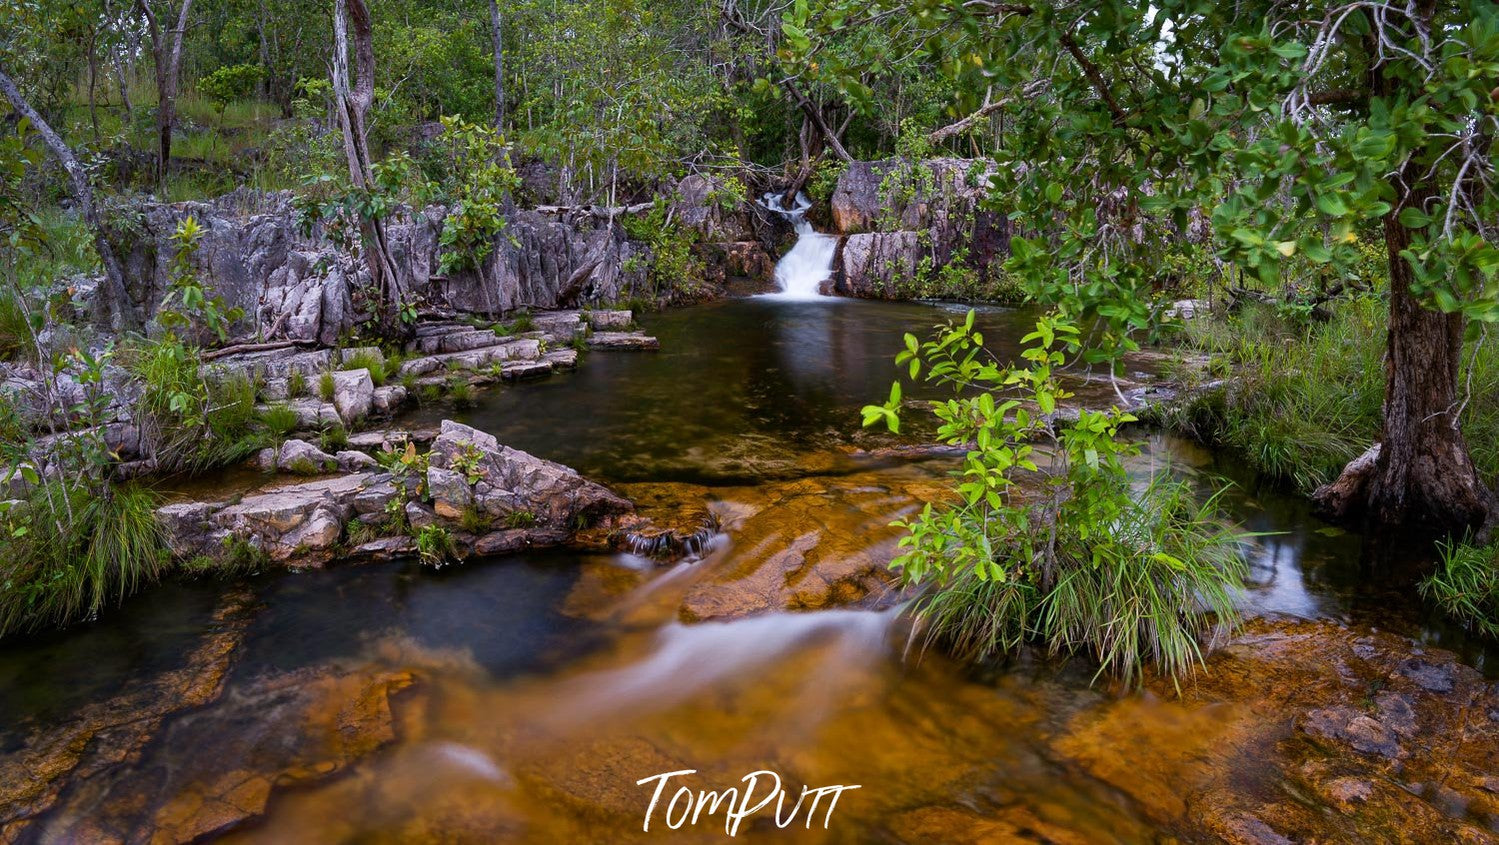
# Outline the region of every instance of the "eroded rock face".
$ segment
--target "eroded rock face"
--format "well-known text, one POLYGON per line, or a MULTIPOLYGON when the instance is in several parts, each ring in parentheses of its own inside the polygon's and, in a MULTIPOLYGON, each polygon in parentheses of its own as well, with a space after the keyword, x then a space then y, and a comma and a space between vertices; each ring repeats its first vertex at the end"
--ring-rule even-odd
MULTIPOLYGON (((147 320, 155 315, 171 284, 172 235, 182 220, 192 216, 203 230, 196 264, 203 279, 229 306, 242 308, 245 315, 235 334, 264 341, 287 340, 330 346, 357 321, 351 294, 369 279, 362 261, 326 240, 316 226, 309 234, 298 226, 290 192, 264 193, 243 189, 208 202, 152 203, 113 233, 136 310, 147 320)), ((401 208, 388 216, 386 229, 394 264, 403 288, 437 305, 463 312, 492 315, 523 308, 550 309, 654 295, 646 277, 652 256, 649 247, 628 237, 619 221, 587 211, 547 213, 524 209, 513 211, 481 266, 440 275, 441 234, 448 210, 440 205, 421 209, 401 208)), ((777 226, 750 202, 725 202, 720 187, 708 177, 689 175, 672 194, 674 218, 703 245, 753 242, 777 226)), ((769 271, 763 262, 751 262, 758 271, 769 271)))
POLYGON ((869 298, 901 299, 914 295, 902 286, 921 272, 935 273, 960 255, 965 264, 982 277, 1009 254, 1009 224, 1003 214, 980 207, 989 194, 993 162, 946 158, 915 162, 896 159, 850 163, 840 177, 830 202, 833 223, 837 232, 846 236, 835 261, 834 290, 840 294, 869 298))

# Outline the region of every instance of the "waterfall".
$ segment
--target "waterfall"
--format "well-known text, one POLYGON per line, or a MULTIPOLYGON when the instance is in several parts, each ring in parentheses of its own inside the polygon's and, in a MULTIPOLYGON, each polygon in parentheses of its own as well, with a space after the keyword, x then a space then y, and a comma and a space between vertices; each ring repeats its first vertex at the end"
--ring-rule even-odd
POLYGON ((831 276, 833 262, 838 241, 836 237, 818 233, 806 219, 806 211, 812 206, 810 201, 803 193, 798 193, 791 208, 785 207, 782 195, 768 192, 761 200, 765 207, 783 216, 792 223, 798 239, 791 250, 776 264, 775 279, 781 289, 780 293, 771 295, 780 298, 801 300, 821 297, 819 286, 831 276))

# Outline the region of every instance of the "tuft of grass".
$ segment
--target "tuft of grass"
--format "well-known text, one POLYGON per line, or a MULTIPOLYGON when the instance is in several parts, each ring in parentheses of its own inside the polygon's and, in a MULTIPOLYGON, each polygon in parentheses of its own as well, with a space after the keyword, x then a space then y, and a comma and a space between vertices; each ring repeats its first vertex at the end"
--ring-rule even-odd
POLYGON ((373 384, 377 387, 385 385, 387 375, 386 364, 382 356, 367 349, 360 349, 346 359, 343 365, 344 369, 355 370, 363 368, 369 371, 373 384))
POLYGON ((1441 562, 1439 568, 1420 583, 1419 588, 1422 597, 1434 603, 1445 613, 1469 629, 1491 638, 1499 639, 1499 543, 1482 546, 1453 541, 1440 544, 1441 562))
POLYGON ((464 531, 475 534, 487 532, 492 526, 492 520, 485 514, 472 505, 468 505, 461 511, 459 522, 464 531))
POLYGON ((449 380, 447 384, 447 392, 457 407, 462 408, 472 406, 476 401, 474 388, 465 377, 459 376, 449 380))
POLYGON ((0 619, 0 636, 54 625, 59 626, 96 616, 109 606, 117 605, 143 584, 158 579, 169 564, 169 552, 155 514, 159 498, 145 487, 129 484, 98 491, 67 487, 52 481, 36 489, 20 509, 25 531, 8 530, 0 546, 0 619))
POLYGON ((289 398, 297 398, 306 394, 307 390, 307 382, 306 375, 299 369, 293 369, 288 376, 287 391, 289 398))
POLYGON ((523 310, 517 313, 510 321, 509 326, 512 334, 518 334, 528 332, 533 330, 535 325, 533 315, 528 311, 523 310))
POLYGON ((319 375, 318 392, 319 397, 325 402, 332 402, 336 392, 336 384, 334 376, 331 371, 324 371, 319 375))
POLYGON ((283 439, 299 428, 299 417, 288 405, 278 403, 270 405, 264 410, 260 412, 261 423, 276 437, 283 439))
POLYGON ((330 454, 347 449, 349 441, 349 432, 343 425, 336 425, 324 430, 320 438, 320 448, 330 454))
POLYGON ((532 527, 537 523, 537 517, 533 512, 525 510, 515 510, 506 514, 505 521, 507 528, 514 529, 528 528, 532 527))
MULTIPOLYGON (((924 624, 929 643, 940 642, 962 659, 983 660, 1012 651, 1028 641, 1044 645, 1052 654, 1086 653, 1099 663, 1098 674, 1119 677, 1127 686, 1138 682, 1147 662, 1167 677, 1178 678, 1195 670, 1203 662, 1204 646, 1225 638, 1238 622, 1235 599, 1245 573, 1240 534, 1221 518, 1217 496, 1198 502, 1188 484, 1159 477, 1124 500, 1127 504, 1111 525, 1086 529, 1058 522, 1055 574, 1050 585, 1021 577, 985 578, 977 567, 969 567, 919 598, 914 611, 924 624)), ((996 559, 1008 573, 1024 573, 1032 563, 1023 557, 1028 544, 1018 543, 995 550, 996 559)))

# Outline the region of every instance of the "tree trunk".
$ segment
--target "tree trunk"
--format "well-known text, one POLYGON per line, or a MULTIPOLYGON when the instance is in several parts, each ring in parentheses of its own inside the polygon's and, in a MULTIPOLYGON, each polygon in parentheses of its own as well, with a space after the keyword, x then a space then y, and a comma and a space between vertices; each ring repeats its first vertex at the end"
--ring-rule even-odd
MULTIPOLYGON (((367 144, 366 115, 373 102, 374 58, 371 21, 364 0, 336 0, 335 6, 332 81, 351 181, 357 190, 374 190, 373 167, 367 144), (355 64, 351 75, 348 60, 349 32, 352 28, 355 64)), ((378 218, 361 215, 360 224, 365 260, 377 298, 377 322, 382 335, 391 339, 402 339, 409 330, 400 318, 404 297, 389 249, 383 222, 378 218)))
POLYGON ((66 144, 25 99, 10 76, 0 67, 0 90, 17 113, 29 121, 66 172, 69 188, 86 224, 92 232, 105 277, 98 290, 98 303, 105 321, 118 333, 131 325, 129 300, 121 267, 94 203, 93 193, 83 168, 66 144))
POLYGON ((167 183, 171 152, 172 132, 175 122, 175 99, 178 92, 181 52, 188 19, 193 0, 182 0, 175 30, 163 33, 148 0, 138 0, 138 5, 146 19, 155 62, 158 94, 157 115, 158 146, 157 165, 157 178, 159 189, 164 192, 167 183))
POLYGON ((1444 314, 1425 307, 1412 295, 1413 269, 1399 253, 1410 245, 1411 233, 1397 219, 1403 207, 1422 208, 1432 195, 1423 166, 1413 161, 1405 166, 1396 184, 1411 187, 1384 219, 1390 282, 1383 428, 1377 454, 1370 467, 1370 455, 1350 464, 1338 481, 1317 490, 1313 498, 1332 516, 1348 519, 1360 517, 1371 524, 1394 525, 1420 524, 1452 532, 1484 525, 1495 513, 1495 495, 1481 481, 1459 426, 1459 378, 1463 349, 1463 320, 1460 314, 1444 314))
POLYGON ((503 134, 505 130, 506 109, 503 64, 503 21, 498 0, 490 0, 490 12, 494 65, 495 111, 495 127, 497 132, 503 134))

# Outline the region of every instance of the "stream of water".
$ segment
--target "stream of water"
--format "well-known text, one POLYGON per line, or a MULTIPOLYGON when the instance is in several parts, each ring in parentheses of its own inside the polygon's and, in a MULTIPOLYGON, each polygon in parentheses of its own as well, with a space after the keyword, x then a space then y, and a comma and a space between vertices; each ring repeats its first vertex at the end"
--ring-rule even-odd
POLYGON ((762 199, 762 205, 787 219, 792 225, 797 238, 792 248, 776 265, 774 277, 781 290, 769 296, 789 300, 809 300, 822 297, 821 284, 830 278, 838 243, 836 237, 817 232, 806 215, 811 206, 810 200, 803 193, 797 193, 791 207, 786 206, 782 194, 768 193, 762 199))
MULTIPOLYGON (((858 428, 858 407, 886 396, 902 332, 962 315, 944 306, 752 297, 643 318, 663 346, 659 354, 592 354, 576 373, 490 392, 460 418, 511 445, 573 466, 643 501, 708 502, 729 528, 705 559, 662 567, 633 556, 558 551, 479 560, 433 572, 406 561, 257 577, 246 587, 203 581, 160 586, 96 623, 0 646, 0 765, 44 766, 47 735, 109 737, 129 726, 154 726, 130 753, 72 777, 22 842, 188 840, 203 837, 249 842, 595 842, 721 839, 722 823, 641 832, 650 791, 636 782, 660 773, 696 769, 701 784, 734 785, 749 771, 776 770, 792 785, 855 784, 827 828, 747 823, 738 836, 756 841, 929 842, 985 830, 988 842, 1044 835, 1052 841, 1146 842, 1159 828, 1117 789, 1079 767, 1068 734, 1088 713, 1126 706, 1134 734, 1106 754, 1144 762, 1177 731, 1208 730, 1221 710, 1185 710, 1144 695, 1119 701, 1091 685, 1087 667, 1026 664, 966 669, 933 654, 908 655, 905 625, 893 610, 769 611, 689 623, 684 618, 776 591, 724 592, 770 564, 879 558, 894 538, 888 523, 946 481, 952 458, 894 459, 858 428), (139 717, 156 700, 218 666, 222 685, 193 705, 139 717)), ((1483 652, 1428 618, 1397 583, 1370 577, 1359 539, 1316 522, 1301 501, 1257 486, 1231 462, 1171 438, 1151 435, 1142 467, 1239 480, 1227 503, 1245 527, 1261 532, 1245 604, 1252 613, 1350 621, 1368 617, 1484 661, 1483 652)), ((1002 309, 981 310, 984 334, 1009 351, 1034 315, 1002 309)))

